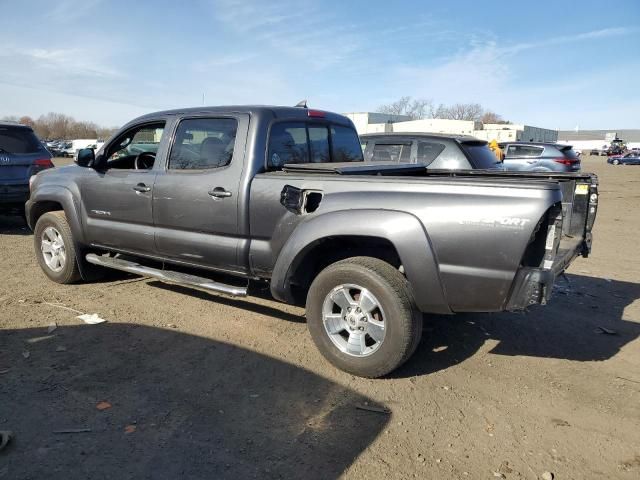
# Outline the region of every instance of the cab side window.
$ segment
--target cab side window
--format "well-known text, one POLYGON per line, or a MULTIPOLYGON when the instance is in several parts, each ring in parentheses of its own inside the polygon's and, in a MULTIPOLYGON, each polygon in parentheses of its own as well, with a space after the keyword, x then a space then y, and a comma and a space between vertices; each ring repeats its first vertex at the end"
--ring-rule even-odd
POLYGON ((164 132, 165 122, 158 122, 160 123, 148 124, 139 127, 135 127, 126 132, 109 145, 106 151, 106 169, 131 169, 140 168, 141 166, 136 167, 135 162, 137 157, 142 154, 146 154, 143 169, 149 169, 153 166, 155 155, 156 155, 164 132))
POLYGON ((232 118, 199 118, 182 120, 178 126, 175 136, 175 140, 169 158, 168 166, 169 170, 190 170, 220 168, 228 165, 232 161, 237 129, 237 120, 232 118))

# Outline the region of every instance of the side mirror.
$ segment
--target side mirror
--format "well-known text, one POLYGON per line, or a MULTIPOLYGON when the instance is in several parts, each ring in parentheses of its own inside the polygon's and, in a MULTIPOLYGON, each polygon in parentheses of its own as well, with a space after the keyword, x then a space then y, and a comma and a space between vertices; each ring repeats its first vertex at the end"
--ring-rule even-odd
POLYGON ((85 148, 79 150, 77 155, 76 162, 79 166, 84 167, 92 167, 95 163, 95 154, 93 149, 89 148, 85 148))

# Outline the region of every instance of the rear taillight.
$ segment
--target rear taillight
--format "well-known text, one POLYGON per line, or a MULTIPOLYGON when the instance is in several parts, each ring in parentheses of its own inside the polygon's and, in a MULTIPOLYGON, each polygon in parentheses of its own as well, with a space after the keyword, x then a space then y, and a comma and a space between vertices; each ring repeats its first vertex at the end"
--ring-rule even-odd
POLYGON ((553 159, 554 162, 568 166, 572 166, 580 161, 577 159, 569 159, 562 157, 558 158, 553 159))
POLYGON ((317 110, 309 110, 307 111, 308 117, 317 118, 324 118, 325 116, 325 112, 317 110))
POLYGON ((43 158, 41 159, 36 159, 33 163, 31 170, 31 174, 34 175, 44 170, 55 167, 50 158, 43 158))
POLYGON ((33 165, 37 167, 41 170, 48 168, 53 168, 54 164, 52 163, 51 159, 47 158, 42 158, 44 159, 38 159, 33 162, 33 165))

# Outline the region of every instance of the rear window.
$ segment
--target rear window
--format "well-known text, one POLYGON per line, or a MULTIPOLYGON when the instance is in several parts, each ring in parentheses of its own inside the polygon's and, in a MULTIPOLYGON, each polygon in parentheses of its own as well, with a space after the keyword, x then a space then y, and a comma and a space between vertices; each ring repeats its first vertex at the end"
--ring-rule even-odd
POLYGON ((371 161, 381 162, 406 163, 410 163, 411 144, 374 144, 371 161))
POLYGON ((473 165, 476 169, 490 169, 497 168, 501 165, 496 155, 491 150, 486 143, 463 143, 461 146, 470 158, 473 165))
POLYGON ((314 124, 302 122, 278 122, 271 127, 267 160, 267 167, 272 170, 280 169, 287 164, 344 162, 363 161, 362 149, 356 131, 350 128, 339 126, 329 126, 322 124, 314 124))
POLYGON ((349 162, 364 161, 362 150, 358 136, 354 129, 348 127, 333 125, 331 129, 332 155, 331 162, 349 162))
POLYGON ((528 145, 509 145, 506 155, 510 157, 534 157, 541 156, 544 149, 543 147, 532 146, 528 145))
POLYGON ((43 148, 32 130, 27 128, 15 127, 0 127, 0 153, 24 154, 37 153, 43 148))

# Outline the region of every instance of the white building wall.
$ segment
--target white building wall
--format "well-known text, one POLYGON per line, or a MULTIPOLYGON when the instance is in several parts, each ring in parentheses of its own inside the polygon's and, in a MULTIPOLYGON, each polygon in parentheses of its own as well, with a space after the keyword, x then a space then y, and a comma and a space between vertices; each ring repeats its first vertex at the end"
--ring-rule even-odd
POLYGON ((481 139, 489 141, 494 139, 499 142, 510 141, 522 141, 545 142, 556 142, 558 138, 558 132, 555 130, 541 128, 520 124, 484 124, 482 130, 476 130, 473 135, 481 139))
POLYGON ((490 130, 485 129, 481 130, 475 130, 472 135, 482 140, 489 142, 495 139, 498 142, 519 141, 519 135, 517 130, 508 130, 504 129, 496 130, 492 129, 490 130))
POLYGON ((398 122, 410 120, 410 117, 406 115, 395 115, 371 112, 356 112, 352 113, 346 113, 345 116, 351 119, 358 133, 359 134, 384 132, 384 129, 380 130, 378 126, 372 128, 372 125, 383 124, 390 122, 398 122))
POLYGON ((436 119, 424 119, 418 120, 398 122, 393 124, 393 132, 416 132, 439 133, 451 134, 472 135, 475 129, 481 125, 479 122, 458 120, 436 119))
POLYGON ((431 119, 411 120, 407 115, 394 115, 370 112, 354 112, 343 114, 353 121, 358 134, 393 132, 416 132, 467 135, 471 135, 486 141, 496 140, 500 142, 515 141, 557 142, 558 138, 558 131, 520 124, 482 124, 481 122, 443 119, 431 119))

